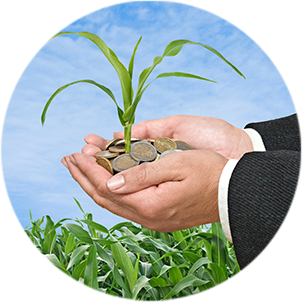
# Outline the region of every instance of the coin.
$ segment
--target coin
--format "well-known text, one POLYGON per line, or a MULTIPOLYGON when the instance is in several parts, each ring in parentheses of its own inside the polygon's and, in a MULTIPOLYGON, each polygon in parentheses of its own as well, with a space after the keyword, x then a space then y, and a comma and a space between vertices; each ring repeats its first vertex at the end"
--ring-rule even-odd
MULTIPOLYGON (((116 146, 125 144, 125 140, 124 139, 119 141, 115 144, 116 146)), ((131 138, 131 143, 132 143, 140 141, 140 139, 138 138, 131 138)))
POLYGON ((139 163, 139 162, 134 160, 131 156, 130 154, 122 154, 114 159, 112 163, 112 165, 113 169, 117 172, 120 172, 127 169, 138 165, 139 163))
POLYGON ((132 143, 131 149, 131 153, 130 153, 133 159, 134 159, 137 161, 142 161, 146 162, 147 161, 151 161, 155 159, 157 154, 157 152, 156 148, 151 145, 150 143, 142 141, 141 141, 133 144, 132 143))
POLYGON ((110 162, 107 158, 103 157, 99 157, 101 158, 98 158, 96 162, 104 168, 109 172, 112 174, 113 174, 113 168, 110 162))
POLYGON ((115 144, 115 143, 123 139, 121 138, 115 138, 113 139, 106 145, 105 150, 108 150, 110 146, 116 145, 115 144))
POLYGON ((167 150, 173 150, 177 149, 177 145, 174 141, 169 138, 165 137, 160 137, 156 139, 154 143, 154 147, 156 148, 159 153, 162 153, 167 150))
POLYGON ((150 143, 154 144, 155 140, 155 139, 148 138, 147 141, 150 143))
POLYGON ((162 153, 159 157, 159 159, 161 159, 166 156, 170 154, 180 152, 184 150, 174 149, 176 150, 167 150, 162 153))
POLYGON ((177 145, 177 149, 184 150, 182 151, 189 150, 193 150, 193 148, 187 143, 183 141, 175 141, 175 142, 177 145))
POLYGON ((121 145, 116 145, 109 147, 109 151, 114 152, 122 153, 125 152, 125 145, 123 144, 121 145))
POLYGON ((120 154, 119 153, 113 152, 107 151, 109 150, 105 150, 103 151, 97 152, 95 155, 95 156, 97 159, 101 157, 104 157, 109 159, 112 158, 116 157, 120 154))

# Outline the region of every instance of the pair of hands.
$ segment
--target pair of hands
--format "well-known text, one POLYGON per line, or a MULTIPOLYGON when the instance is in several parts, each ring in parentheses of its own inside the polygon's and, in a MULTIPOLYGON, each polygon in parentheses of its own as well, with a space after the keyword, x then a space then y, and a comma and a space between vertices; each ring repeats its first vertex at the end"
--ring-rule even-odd
MULTIPOLYGON (((62 163, 68 168, 71 174, 84 190, 97 204, 115 214, 145 226, 150 229, 162 232, 170 232, 195 226, 219 221, 218 200, 218 187, 220 176, 224 167, 229 159, 240 159, 244 153, 253 151, 252 143, 248 135, 242 130, 220 119, 208 117, 178 115, 160 119, 141 122, 132 128, 132 137, 147 138, 168 137, 174 140, 182 140, 190 144, 195 150, 175 153, 154 162, 137 166, 119 173, 114 176, 97 164, 93 154, 104 149, 108 141, 92 133, 85 138, 87 145, 83 147, 82 153, 75 153, 62 159, 62 163)), ((113 137, 123 137, 123 132, 116 132, 113 137)))

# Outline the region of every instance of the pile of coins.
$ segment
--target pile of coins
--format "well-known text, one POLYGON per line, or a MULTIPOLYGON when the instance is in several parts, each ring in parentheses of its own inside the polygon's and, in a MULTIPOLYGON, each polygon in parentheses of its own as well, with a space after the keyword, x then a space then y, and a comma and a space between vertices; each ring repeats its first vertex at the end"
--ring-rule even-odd
POLYGON ((125 153, 125 141, 121 138, 115 138, 108 143, 104 151, 97 152, 95 155, 98 164, 103 167, 112 174, 114 174, 138 165, 154 161, 160 159, 169 154, 182 151, 194 149, 190 145, 182 141, 173 141, 172 139, 165 137, 160 137, 156 139, 151 139, 141 140, 137 138, 131 138, 131 153, 125 153))

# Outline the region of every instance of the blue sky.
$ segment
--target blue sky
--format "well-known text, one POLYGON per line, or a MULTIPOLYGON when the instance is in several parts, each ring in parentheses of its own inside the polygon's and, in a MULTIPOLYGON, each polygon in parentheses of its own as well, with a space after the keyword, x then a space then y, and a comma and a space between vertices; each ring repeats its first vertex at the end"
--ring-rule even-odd
MULTIPOLYGON (((150 79, 162 72, 173 71, 189 72, 215 80, 219 84, 173 78, 159 79, 148 88, 137 110, 136 122, 178 114, 214 116, 225 120, 241 128, 248 122, 266 120, 292 114, 295 110, 289 93, 280 75, 266 54, 247 36, 237 28, 216 16, 199 9, 180 4, 149 2, 138 2, 108 7, 82 18, 61 31, 90 31, 100 36, 127 67, 134 47, 139 37, 144 36, 137 52, 134 71, 135 80, 143 69, 152 65, 154 56, 161 55, 168 42, 177 39, 186 39, 210 45, 220 52, 244 73, 246 80, 237 75, 233 70, 213 54, 198 46, 187 46, 175 57, 167 58, 155 70, 150 79)), ((75 152, 79 152, 84 144, 84 137, 91 132, 112 139, 112 133, 121 129, 113 102, 100 90, 88 84, 80 84, 69 88, 56 97, 49 109, 44 128, 40 122, 40 115, 47 100, 57 88, 67 83, 82 79, 91 79, 110 88, 122 106, 118 77, 114 70, 100 51, 88 40, 72 36, 63 36, 50 41, 41 49, 27 67, 19 81, 13 94, 8 108, 3 131, 2 154, 4 176, 9 196, 17 216, 24 227, 29 223, 29 207, 35 219, 48 214, 55 220, 67 217, 73 218, 82 216, 72 198, 77 198, 87 212, 93 213, 95 220, 109 227, 124 219, 118 217, 95 205, 92 201, 72 178, 60 161, 63 156, 75 152)))

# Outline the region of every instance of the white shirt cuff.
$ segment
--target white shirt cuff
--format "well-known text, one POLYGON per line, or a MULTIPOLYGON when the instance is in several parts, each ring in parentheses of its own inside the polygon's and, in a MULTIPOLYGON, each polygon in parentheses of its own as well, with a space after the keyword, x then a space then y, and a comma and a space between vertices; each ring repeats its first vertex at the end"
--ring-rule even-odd
POLYGON ((266 151, 263 141, 259 133, 255 130, 251 128, 245 128, 247 129, 243 129, 249 136, 251 138, 254 149, 254 151, 266 151))
POLYGON ((228 190, 230 179, 234 169, 237 164, 239 160, 234 159, 230 159, 225 166, 220 177, 218 191, 218 203, 220 220, 222 228, 223 231, 226 237, 229 242, 233 242, 232 239, 229 221, 228 208, 228 190))

